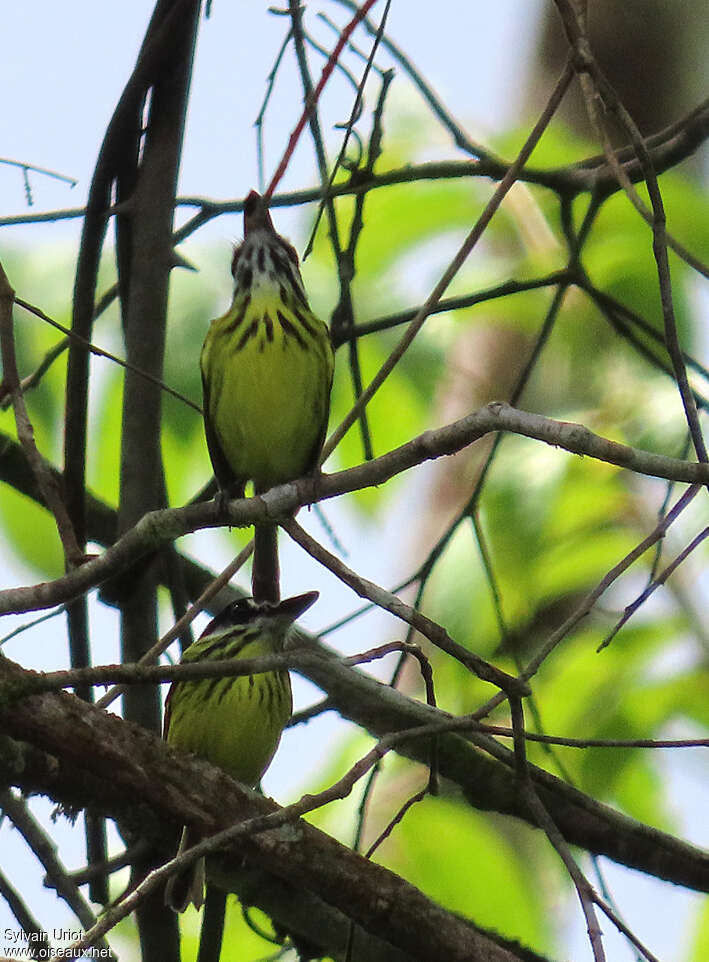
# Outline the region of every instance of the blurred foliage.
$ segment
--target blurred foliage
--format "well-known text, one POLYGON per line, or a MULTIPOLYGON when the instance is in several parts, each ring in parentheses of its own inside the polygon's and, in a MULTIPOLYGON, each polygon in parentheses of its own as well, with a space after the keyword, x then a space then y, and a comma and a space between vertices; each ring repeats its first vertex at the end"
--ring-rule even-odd
POLYGON ((512 828, 501 818, 473 811, 448 800, 430 798, 412 808, 393 837, 383 844, 379 858, 437 901, 452 910, 473 918, 478 925, 504 932, 505 936, 533 946, 539 951, 552 952, 553 945, 550 935, 553 929, 543 886, 529 885, 529 865, 533 862, 537 874, 549 882, 556 873, 550 871, 549 858, 540 839, 532 839, 532 830, 517 825, 512 828))
MULTIPOLYGON (((246 922, 241 906, 236 896, 229 895, 227 899, 224 934, 220 962, 242 962, 247 959, 264 959, 277 950, 277 946, 260 934, 246 922)), ((181 944, 182 962, 195 962, 198 954, 201 922, 201 914, 191 907, 181 919, 181 944)), ((269 917, 257 909, 249 908, 249 917, 258 928, 267 936, 273 935, 273 926, 269 917)))
MULTIPOLYGON (((427 582, 423 608, 457 640, 510 671, 530 658, 601 577, 652 529, 667 486, 521 438, 505 438, 485 486, 479 508, 501 609, 496 606, 469 520, 458 529, 427 582)), ((696 588, 689 574, 707 558, 704 546, 600 654, 595 649, 648 579, 654 553, 649 551, 547 660, 534 683, 534 706, 544 731, 580 738, 652 738, 689 720, 705 729, 709 723, 705 668, 707 652, 695 609, 683 602, 696 588)), ((569 888, 547 846, 529 828, 471 810, 457 798, 439 798, 414 806, 376 856, 448 907, 550 953, 561 937, 554 908, 569 888)), ((673 383, 606 321, 586 294, 571 289, 520 406, 585 425, 607 436, 671 455, 681 455, 687 434, 673 383)), ((358 324, 420 304, 490 194, 490 184, 467 180, 423 182, 372 192, 367 198, 353 290, 358 324)), ((432 317, 367 410, 377 455, 442 422, 449 361, 466 337, 483 325, 514 334, 520 357, 527 356, 554 293, 547 288, 432 317)), ((466 293, 507 279, 537 276, 564 267, 565 248, 556 199, 547 190, 525 188, 515 203, 507 203, 449 293, 466 293)), ((530 758, 558 775, 561 766, 579 788, 650 824, 677 831, 674 807, 651 750, 546 748, 532 744, 530 758)), ((649 229, 621 194, 605 202, 582 252, 589 280, 660 330, 662 321, 649 229)), ((164 380, 196 403, 202 400, 197 360, 209 318, 223 312, 229 301, 228 248, 204 249, 195 239, 182 250, 200 272, 174 272, 164 380)), ((371 546, 391 558, 392 571, 413 572, 431 546, 422 489, 446 462, 420 481, 410 473, 346 499, 353 517, 384 526, 394 498, 408 505, 400 542, 371 546)), ((122 383, 120 371, 104 360, 93 361, 88 475, 92 491, 111 505, 117 504, 122 383)), ((173 398, 165 396, 163 447, 170 504, 183 504, 208 480, 210 472, 199 414, 173 398)), ((0 524, 14 553, 44 579, 60 574, 62 562, 52 523, 39 509, 4 485, 0 492, 0 524)), ((70 264, 66 253, 3 254, 7 274, 19 294, 69 324, 70 264)), ((681 172, 662 177, 670 230, 699 257, 709 258, 709 199, 681 172)), ((60 464, 66 357, 61 355, 27 399, 40 451, 60 464)), ((474 710, 491 692, 450 659, 431 651, 440 706, 456 714, 474 710)), ((316 308, 326 317, 338 298, 324 221, 303 271, 316 308)), ((16 327, 21 373, 29 374, 61 335, 18 309, 16 327)), ((386 764, 373 798, 380 828, 411 792, 411 765, 386 764)), ((677 324, 687 350, 700 341, 688 268, 672 257, 677 324)), ((378 170, 414 161, 426 144, 426 129, 409 125, 399 141, 389 136, 378 170)), ((368 383, 402 334, 396 329, 362 337, 358 345, 364 383, 368 383)), ((355 798, 312 815, 312 821, 350 843, 358 803, 355 798)), ((587 152, 558 129, 545 137, 534 165, 560 165, 587 152)), ((348 737, 312 779, 314 791, 344 771, 369 742, 348 737)), ((341 421, 353 400, 346 345, 339 348, 330 427, 341 421)), ((268 950, 231 910, 230 958, 254 958, 268 950)), ((667 540, 660 568, 685 545, 704 522, 689 510, 667 540)), ((121 355, 120 327, 115 306, 96 322, 95 342, 121 355)), ((327 465, 333 470, 362 460, 361 439, 355 426, 327 465)), ((709 955, 709 915, 704 908, 689 959, 698 961, 709 955)), ((457 482, 468 496, 484 443, 469 451, 457 482)), ((196 935, 196 918, 187 917, 183 930, 188 952, 196 935)), ((455 500, 435 505, 448 521, 461 506, 455 500)), ((354 203, 343 198, 337 206, 346 226, 354 203)), ((573 210, 577 227, 588 203, 580 197, 573 210)), ((13 435, 12 413, 2 413, 0 428, 13 435)), ((522 132, 498 147, 510 157, 522 132)), ((666 361, 664 350, 641 333, 639 338, 666 361)), ((112 282, 106 266, 100 290, 112 282)), ((496 383, 495 370, 478 374, 496 383)), ((301 246, 311 221, 303 219, 301 246)))
POLYGON ((703 962, 709 955, 709 899, 705 899, 704 904, 699 913, 699 921, 688 958, 688 962, 703 962))

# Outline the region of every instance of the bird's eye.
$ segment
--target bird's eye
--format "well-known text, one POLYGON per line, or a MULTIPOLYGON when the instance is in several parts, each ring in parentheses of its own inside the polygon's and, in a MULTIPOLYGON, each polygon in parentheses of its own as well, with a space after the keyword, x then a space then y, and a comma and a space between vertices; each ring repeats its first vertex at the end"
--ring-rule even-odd
POLYGON ((243 624, 249 621, 253 616, 256 606, 251 598, 243 598, 231 604, 228 609, 228 619, 231 624, 243 624))

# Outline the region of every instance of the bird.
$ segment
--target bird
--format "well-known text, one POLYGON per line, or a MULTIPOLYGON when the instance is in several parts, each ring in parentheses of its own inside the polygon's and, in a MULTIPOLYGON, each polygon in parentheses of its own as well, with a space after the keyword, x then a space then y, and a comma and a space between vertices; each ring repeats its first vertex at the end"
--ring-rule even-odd
MULTIPOLYGON (((163 736, 170 746, 193 753, 219 767, 232 777, 252 788, 257 786, 274 755, 292 710, 291 686, 288 671, 281 669, 254 674, 172 682, 166 699, 163 736)), ((257 603, 251 598, 243 598, 231 603, 212 620, 200 637, 184 651, 180 664, 193 664, 212 660, 249 659, 282 651, 296 619, 318 599, 318 591, 311 591, 276 603, 257 603)), ((204 858, 169 879, 165 892, 165 903, 177 912, 182 912, 191 904, 200 909, 204 899, 205 873, 204 858)), ((177 854, 200 841, 197 833, 185 825, 177 854)))
MULTIPOLYGON (((334 354, 328 326, 311 311, 295 248, 276 232, 265 201, 256 191, 251 191, 244 202, 244 239, 233 251, 231 271, 235 285, 230 310, 210 323, 200 357, 203 392, 204 427, 208 450, 221 496, 244 497, 246 483, 252 481, 256 495, 316 470, 327 430, 334 365, 334 354)), ((257 525, 251 583, 256 601, 279 601, 277 529, 272 525, 257 525)))

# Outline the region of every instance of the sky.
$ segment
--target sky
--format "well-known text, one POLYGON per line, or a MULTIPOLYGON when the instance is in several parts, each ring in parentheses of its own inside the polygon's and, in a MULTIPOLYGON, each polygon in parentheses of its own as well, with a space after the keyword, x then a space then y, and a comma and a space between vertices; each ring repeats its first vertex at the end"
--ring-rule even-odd
MULTIPOLYGON (((54 170, 79 181, 75 189, 36 176, 32 178, 36 210, 80 206, 85 196, 105 126, 133 64, 152 6, 147 0, 124 0, 119 17, 109 15, 105 5, 72 0, 59 4, 31 1, 7 5, 3 11, 3 33, 10 41, 0 69, 4 89, 13 91, 4 114, 0 155, 54 170)), ((180 180, 180 193, 226 198, 243 196, 258 182, 253 124, 264 95, 266 77, 285 32, 283 17, 264 15, 262 4, 254 2, 232 3, 216 0, 210 18, 201 24, 180 180)), ((393 2, 388 25, 390 35, 409 53, 456 115, 464 119, 473 136, 502 128, 519 103, 521 92, 512 88, 514 72, 497 70, 497 61, 528 58, 532 47, 535 3, 507 0, 491 16, 486 5, 447 0, 437 3, 435 18, 427 16, 424 2, 393 2), (452 18, 460 29, 447 29, 452 18), (460 83, 467 74, 471 83, 460 83)), ((268 115, 267 171, 273 172, 284 146, 284 125, 290 125, 295 114, 289 94, 300 97, 294 65, 286 61, 268 115)), ((27 211, 20 172, 0 166, 0 216, 27 211)), ((300 186, 313 180, 310 147, 305 137, 282 187, 300 186)), ((349 88, 335 81, 326 91, 325 111, 339 100, 343 105, 341 120, 347 119, 349 88)), ((324 2, 321 7, 342 25, 348 19, 338 4, 324 2)), ((313 27, 320 41, 331 45, 334 34, 322 23, 313 27)), ((61 225, 47 228, 49 238, 65 229, 61 225)), ((313 73, 317 76, 322 61, 312 56, 313 73)), ((17 228, 11 234, 13 241, 26 232, 17 228)), ((27 233, 36 243, 37 233, 27 233)))
MULTIPOLYGON (((52 169, 77 180, 76 187, 32 174, 33 211, 80 207, 84 202, 104 129, 131 69, 151 11, 149 0, 124 0, 119 6, 78 0, 27 0, 4 5, 0 80, 5 91, 0 156, 52 169)), ((264 94, 266 78, 285 31, 283 18, 265 13, 265 5, 249 0, 214 0, 211 18, 201 24, 178 193, 222 199, 242 197, 258 184, 254 125, 264 94)), ((502 0, 498 4, 437 0, 435 7, 420 0, 393 0, 387 32, 408 53, 473 139, 484 141, 515 121, 526 95, 515 83, 530 69, 540 0, 502 0)), ((663 923, 670 915, 678 921, 691 911, 695 898, 613 866, 608 870, 622 891, 631 926, 634 912, 642 916, 641 929, 662 959, 673 960, 674 937, 663 923)), ((267 179, 278 162, 293 120, 299 89, 293 63, 285 62, 268 115, 266 143, 267 179)), ((7 247, 67 244, 78 238, 79 219, 50 224, 0 228, 0 261, 7 247)), ((384 582, 385 559, 374 560, 366 552, 367 534, 348 529, 348 517, 335 516, 336 526, 353 551, 347 563, 384 582)), ((16 168, 0 164, 0 217, 28 213, 22 178, 16 168)), ((24 890, 30 859, 16 835, 0 825, 0 863, 12 867, 13 882, 24 890)), ((312 185, 314 179, 309 140, 305 137, 281 186, 285 189, 312 185)), ((42 890, 34 872, 31 895, 46 927, 70 924, 51 893, 42 890)), ((580 960, 590 957, 581 914, 569 905, 569 957, 580 960)), ((242 228, 236 217, 215 220, 199 239, 230 245, 242 228)), ((347 119, 350 89, 339 80, 326 92, 325 115, 347 119)), ((265 787, 278 798, 298 788, 297 765, 290 771, 283 768, 265 787)), ((308 569, 289 564, 287 547, 281 567, 291 573, 286 595, 308 588, 308 569)), ((304 749, 300 739, 309 737, 308 751, 327 753, 327 738, 313 750, 311 728, 294 736, 291 757, 297 758, 304 749)), ((633 959, 624 943, 609 937, 608 956, 618 962, 633 959)), ((707 827, 689 811, 687 829, 695 840, 707 842, 707 827)), ((393 94, 403 104, 416 103, 416 93, 397 80, 393 94)), ((97 609, 91 612, 97 628, 113 629, 112 613, 97 609)), ((348 19, 336 3, 324 1, 317 5, 342 24, 348 19)), ((317 606, 304 620, 307 627, 320 627, 328 618, 317 606)), ((351 596, 334 583, 329 596, 333 610, 351 596)), ((0 937, 6 926, 17 926, 0 900, 0 937)), ((318 38, 330 46, 334 35, 323 25, 317 25, 318 38)), ((60 818, 56 832, 69 839, 70 827, 60 818)), ((667 763, 680 793, 687 787, 667 763)), ((312 72, 317 76, 321 62, 311 55, 312 72)), ((41 801, 37 807, 48 813, 51 806, 41 801)), ((335 146, 336 131, 329 131, 328 140, 335 146)), ((33 302, 33 292, 20 292, 33 302)), ((82 854, 75 849, 77 866, 82 854)))

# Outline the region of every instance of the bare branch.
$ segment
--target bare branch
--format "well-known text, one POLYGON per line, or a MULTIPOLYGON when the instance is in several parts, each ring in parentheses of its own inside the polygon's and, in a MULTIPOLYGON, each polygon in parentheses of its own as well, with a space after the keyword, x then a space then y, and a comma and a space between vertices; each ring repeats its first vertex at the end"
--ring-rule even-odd
MULTIPOLYGON (((584 455, 646 475, 694 484, 709 483, 709 466, 642 451, 601 437, 582 425, 557 421, 494 402, 448 426, 428 432, 376 459, 345 471, 304 479, 274 488, 257 497, 232 501, 228 506, 228 523, 239 526, 281 521, 299 507, 371 486, 380 485, 400 473, 426 461, 454 453, 491 432, 505 431, 523 435, 579 455, 584 455)), ((181 536, 203 528, 218 527, 225 523, 225 515, 213 501, 180 508, 149 512, 100 556, 55 581, 0 591, 0 613, 16 613, 54 606, 75 598, 123 570, 144 555, 181 536)))
POLYGON ((65 504, 51 474, 46 471, 45 464, 36 447, 33 428, 24 401, 16 362, 12 306, 16 296, 0 263, 0 347, 2 352, 4 383, 12 399, 18 436, 45 502, 54 517, 63 548, 67 565, 72 568, 83 560, 83 552, 78 542, 74 528, 65 504))
POLYGON ((672 294, 671 280, 667 249, 666 219, 662 197, 650 154, 640 132, 600 70, 593 56, 584 27, 570 0, 555 0, 575 57, 575 63, 590 120, 602 140, 605 155, 620 185, 635 207, 651 225, 653 237, 653 252, 656 262, 665 330, 665 340, 698 459, 704 462, 709 460, 699 421, 696 404, 690 387, 678 337, 672 294), (630 139, 642 170, 652 207, 652 215, 647 211, 617 159, 605 130, 599 110, 599 102, 615 115, 630 139))
POLYGON ((369 598, 380 607, 406 622, 427 638, 433 644, 450 655, 483 680, 495 685, 507 694, 517 692, 528 695, 528 689, 516 679, 455 642, 442 627, 389 592, 355 573, 308 535, 295 520, 290 519, 282 523, 284 530, 305 550, 329 569, 361 597, 369 598))
MULTIPOLYGON (((89 928, 95 924, 96 918, 90 907, 81 894, 76 883, 71 880, 67 871, 57 856, 55 845, 30 813, 24 800, 16 796, 13 792, 6 788, 0 795, 0 806, 4 812, 23 837, 32 851, 43 867, 52 886, 73 912, 84 928, 89 928)), ((107 948, 106 943, 102 942, 102 947, 107 948)), ((110 958, 115 958, 111 953, 110 958)))
POLYGON ((395 367, 418 333, 433 308, 438 302, 482 235, 534 149, 555 112, 564 95, 572 76, 571 70, 568 65, 550 97, 546 107, 522 148, 515 161, 510 167, 455 256, 399 342, 346 417, 330 436, 324 446, 320 462, 324 462, 395 367))

